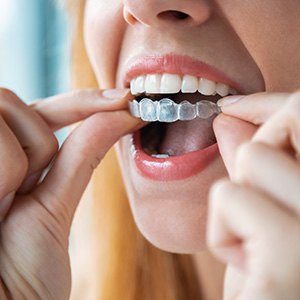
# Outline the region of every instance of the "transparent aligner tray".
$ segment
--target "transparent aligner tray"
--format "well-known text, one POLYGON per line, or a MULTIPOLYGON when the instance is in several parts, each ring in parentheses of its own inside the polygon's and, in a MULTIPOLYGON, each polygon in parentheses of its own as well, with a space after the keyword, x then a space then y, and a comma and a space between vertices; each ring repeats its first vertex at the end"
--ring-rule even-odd
POLYGON ((219 114, 221 111, 217 104, 206 100, 202 100, 194 104, 187 101, 184 101, 178 104, 168 98, 164 98, 158 101, 153 101, 148 98, 144 98, 139 102, 135 100, 129 102, 129 109, 131 113, 134 117, 140 118, 145 121, 152 122, 156 121, 165 122, 174 122, 178 120, 185 121, 192 120, 198 117, 198 118, 205 119, 209 118, 215 114, 219 114))

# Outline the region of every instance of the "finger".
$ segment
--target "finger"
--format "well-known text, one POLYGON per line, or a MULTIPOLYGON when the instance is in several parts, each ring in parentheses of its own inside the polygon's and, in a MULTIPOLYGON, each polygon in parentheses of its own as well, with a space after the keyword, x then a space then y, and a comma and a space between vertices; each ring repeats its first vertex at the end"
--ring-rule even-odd
MULTIPOLYGON (((36 168, 33 170, 29 169, 29 173, 26 179, 18 191, 18 193, 28 193, 38 182, 43 172, 42 171, 49 163, 58 149, 58 144, 56 139, 52 132, 63 127, 82 120, 96 112, 103 111, 107 111, 127 108, 128 104, 128 100, 132 97, 128 89, 117 89, 101 91, 97 89, 88 89, 86 90, 80 90, 47 98, 47 99, 35 101, 30 105, 33 109, 35 113, 38 113, 39 118, 43 117, 43 122, 48 124, 48 140, 46 135, 39 139, 41 145, 44 139, 46 146, 40 145, 39 148, 44 150, 39 151, 39 156, 44 155, 43 156, 38 163, 32 161, 32 165, 36 168), (49 139, 49 135, 53 137, 52 143, 49 139)), ((38 158, 34 150, 33 157, 38 158)))
POLYGON ((245 274, 244 274, 235 268, 233 266, 229 265, 226 270, 224 282, 224 300, 238 300, 241 293, 244 285, 245 283, 245 274))
POLYGON ((37 113, 29 109, 27 105, 20 100, 13 92, 4 89, 0 89, 0 111, 5 121, 17 138, 28 158, 29 163, 27 175, 30 175, 47 166, 49 162, 58 149, 58 143, 53 133, 37 113))
POLYGON ((264 92, 243 96, 232 96, 226 97, 218 101, 218 105, 219 105, 223 113, 249 122, 256 125, 260 125, 264 123, 273 115, 277 112, 284 106, 287 101, 287 99, 290 94, 284 93, 268 93, 264 92))
POLYGON ((255 143, 251 142, 245 144, 240 147, 237 153, 236 164, 236 170, 234 174, 234 181, 238 183, 245 184, 249 186, 254 187, 273 198, 278 204, 292 212, 292 214, 296 213, 300 214, 300 205, 299 201, 300 189, 300 169, 293 159, 279 149, 274 148, 262 143, 255 143))
POLYGON ((2 221, 12 203, 14 196, 15 192, 22 182, 27 172, 28 168, 28 160, 19 142, 12 131, 5 122, 3 118, 0 115, 0 153, 1 157, 0 180, 0 221, 2 221))
POLYGON ((211 189, 209 197, 209 202, 207 240, 208 245, 213 253, 226 264, 230 264, 242 271, 246 271, 250 268, 247 264, 252 261, 246 258, 253 253, 253 245, 258 245, 256 241, 263 241, 267 246, 269 238, 272 238, 274 231, 278 233, 278 236, 283 235, 287 227, 286 224, 290 223, 291 217, 277 206, 273 202, 268 196, 256 190, 236 184, 227 180, 220 180, 211 189))
POLYGON ((143 124, 140 120, 132 117, 125 111, 119 111, 115 112, 109 112, 97 113, 83 121, 71 134, 67 139, 60 150, 56 159, 50 171, 44 180, 31 194, 47 207, 54 215, 63 216, 64 221, 70 222, 80 198, 84 191, 91 177, 92 173, 112 145, 123 135, 143 124))
POLYGON ((128 101, 134 97, 130 93, 130 89, 123 89, 105 90, 101 91, 97 89, 87 89, 85 90, 77 90, 64 94, 58 95, 34 102, 30 105, 35 111, 39 113, 46 122, 50 128, 54 131, 82 120, 95 113, 101 111, 110 111, 124 109, 128 107, 128 101))
POLYGON ((287 102, 283 109, 275 115, 265 124, 258 131, 254 137, 254 141, 261 141, 275 147, 278 147, 284 150, 296 152, 296 154, 300 154, 300 117, 299 119, 300 111, 300 92, 297 92, 289 97, 287 102))
POLYGON ((230 116, 224 114, 220 114, 214 121, 213 126, 220 152, 230 177, 233 172, 234 168, 235 160, 235 154, 238 146, 247 141, 251 139, 257 128, 257 127, 252 124, 230 116))

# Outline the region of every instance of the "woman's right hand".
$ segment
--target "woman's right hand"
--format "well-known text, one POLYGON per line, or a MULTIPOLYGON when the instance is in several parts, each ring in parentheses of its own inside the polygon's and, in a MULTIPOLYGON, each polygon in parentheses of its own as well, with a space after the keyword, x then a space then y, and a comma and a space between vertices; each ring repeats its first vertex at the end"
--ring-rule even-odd
POLYGON ((71 283, 71 277, 68 250, 68 240, 71 223, 76 208, 93 172, 111 146, 123 135, 142 126, 141 121, 132 117, 125 110, 129 96, 128 91, 112 90, 101 93, 97 90, 81 90, 37 101, 29 106, 25 104, 13 93, 5 89, 0 89, 0 155, 1 159, 0 178, 0 299, 56 299, 69 299, 71 283), (60 149, 53 132, 63 127, 82 120, 84 121, 72 131, 60 149), (42 181, 38 183, 41 174, 49 166, 49 171, 42 181))

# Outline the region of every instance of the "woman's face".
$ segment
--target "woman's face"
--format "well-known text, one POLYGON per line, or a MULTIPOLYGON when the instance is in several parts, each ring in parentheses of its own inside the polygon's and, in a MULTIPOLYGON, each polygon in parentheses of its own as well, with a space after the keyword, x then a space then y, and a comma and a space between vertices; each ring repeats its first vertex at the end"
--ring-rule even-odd
MULTIPOLYGON (((249 1, 227 0, 99 0, 88 0, 86 5, 85 24, 85 40, 89 57, 101 88, 130 87, 130 80, 140 75, 155 74, 176 74, 180 76, 153 76, 153 93, 159 92, 159 80, 165 78, 160 87, 167 88, 169 98, 182 101, 184 97, 194 103, 196 99, 204 98, 215 102, 221 96, 206 96, 195 94, 172 95, 171 89, 177 84, 191 85, 192 80, 207 79, 221 84, 225 83, 239 92, 247 94, 262 91, 291 91, 296 89, 300 80, 300 38, 300 2, 296 0, 253 0, 249 1), (191 75, 190 81, 183 82, 184 75, 191 75)), ((221 158, 216 149, 212 128, 212 118, 206 120, 182 121, 167 125, 165 136, 154 145, 157 153, 166 153, 174 155, 170 158, 157 158, 145 153, 138 144, 138 134, 122 138, 116 147, 121 168, 134 217, 139 229, 150 242, 164 250, 180 253, 195 253, 203 248, 205 239, 205 228, 208 190, 215 179, 227 174, 221 158)), ((162 134, 155 130, 140 132, 144 147, 148 147, 162 134)), ((215 122, 214 127, 221 132, 227 128, 219 128, 223 122, 215 122)), ((210 82, 205 82, 204 90, 215 86, 210 82)))

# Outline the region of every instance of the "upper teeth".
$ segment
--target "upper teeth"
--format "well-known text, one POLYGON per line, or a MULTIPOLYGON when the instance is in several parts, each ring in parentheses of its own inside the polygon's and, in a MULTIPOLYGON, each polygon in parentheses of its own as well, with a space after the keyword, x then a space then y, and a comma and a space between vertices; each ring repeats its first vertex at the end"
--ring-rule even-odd
POLYGON ((142 93, 161 94, 168 94, 177 93, 181 91, 183 93, 193 93, 199 91, 201 94, 209 96, 218 94, 223 97, 227 96, 229 94, 237 94, 236 90, 223 83, 217 83, 213 81, 209 80, 205 78, 199 78, 194 76, 188 75, 181 76, 176 74, 171 74, 166 73, 162 74, 155 74, 141 75, 131 80, 130 84, 131 92, 134 95, 142 93))

